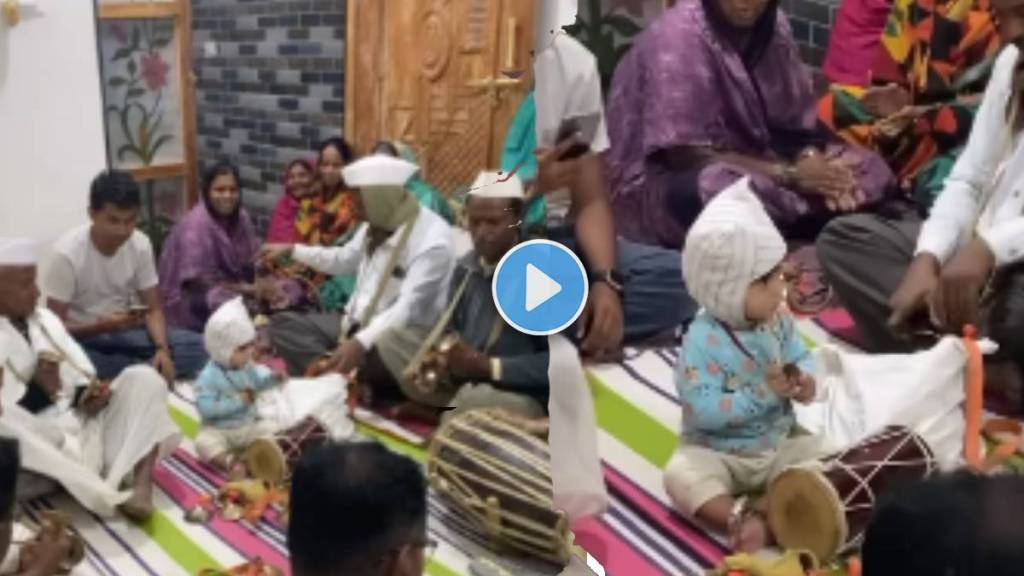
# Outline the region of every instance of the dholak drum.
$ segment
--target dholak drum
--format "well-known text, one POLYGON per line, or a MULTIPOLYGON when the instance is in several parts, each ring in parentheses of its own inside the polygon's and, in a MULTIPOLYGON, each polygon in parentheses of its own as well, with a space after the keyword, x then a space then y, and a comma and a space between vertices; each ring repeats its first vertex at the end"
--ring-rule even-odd
POLYGON ((495 544, 518 550, 563 565, 568 562, 572 550, 567 515, 554 509, 549 449, 546 441, 530 431, 532 422, 499 410, 484 409, 470 411, 452 416, 436 433, 429 448, 428 475, 432 486, 451 500, 475 525, 484 530, 495 544))
POLYGON ((252 476, 275 485, 281 484, 288 481, 299 458, 304 451, 330 441, 330 435, 326 427, 314 417, 307 417, 295 425, 276 434, 273 441, 258 441, 253 443, 242 456, 252 476))
POLYGON ((893 426, 871 436, 852 447, 817 463, 789 467, 774 479, 768 489, 768 522, 779 545, 787 549, 806 549, 825 560, 859 547, 866 527, 879 497, 889 489, 903 482, 922 479, 934 471, 936 466, 931 450, 922 438, 906 428, 893 426))

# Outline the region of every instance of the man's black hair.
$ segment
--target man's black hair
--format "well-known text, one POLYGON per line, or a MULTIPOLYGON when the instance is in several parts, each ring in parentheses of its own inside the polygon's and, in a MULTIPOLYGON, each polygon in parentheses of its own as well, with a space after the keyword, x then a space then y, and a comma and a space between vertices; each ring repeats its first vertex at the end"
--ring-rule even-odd
POLYGON ((90 197, 89 206, 92 211, 102 211, 108 204, 124 210, 141 207, 141 198, 140 187, 132 175, 126 172, 117 170, 107 170, 102 172, 93 179, 90 190, 90 197))
POLYGON ((323 154, 325 150, 331 147, 336 148, 345 164, 351 163, 354 159, 354 153, 349 143, 342 136, 335 136, 324 140, 318 147, 318 159, 322 159, 323 154))
POLYGON ((868 576, 906 576, 910 575, 961 576, 1008 576, 1021 574, 1024 561, 1024 478, 1017 476, 1001 476, 989 477, 968 472, 958 472, 903 486, 887 493, 877 507, 867 530, 862 555, 864 574, 868 576))
POLYGON ((316 576, 369 574, 389 554, 408 544, 415 544, 424 537, 427 511, 426 481, 418 464, 375 442, 353 443, 330 443, 307 452, 301 458, 294 471, 291 489, 291 512, 288 531, 288 543, 294 576, 316 576))
POLYGON ((12 522, 16 492, 17 479, 20 468, 20 453, 18 441, 12 438, 0 437, 0 523, 12 522))

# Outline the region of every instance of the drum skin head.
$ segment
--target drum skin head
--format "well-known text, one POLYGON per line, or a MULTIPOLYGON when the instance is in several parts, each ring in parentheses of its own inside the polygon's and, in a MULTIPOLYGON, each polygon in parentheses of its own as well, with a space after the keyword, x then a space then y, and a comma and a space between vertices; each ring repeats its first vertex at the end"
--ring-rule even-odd
POLYGON ((832 485, 817 469, 796 467, 786 470, 774 479, 769 487, 767 519, 773 534, 780 547, 791 550, 809 550, 822 561, 832 558, 839 552, 848 538, 848 528, 842 501, 832 485))
POLYGON ((287 468, 284 455, 276 442, 268 439, 257 439, 249 445, 240 457, 241 461, 245 463, 251 475, 255 478, 276 486, 281 484, 285 479, 287 472, 287 468))

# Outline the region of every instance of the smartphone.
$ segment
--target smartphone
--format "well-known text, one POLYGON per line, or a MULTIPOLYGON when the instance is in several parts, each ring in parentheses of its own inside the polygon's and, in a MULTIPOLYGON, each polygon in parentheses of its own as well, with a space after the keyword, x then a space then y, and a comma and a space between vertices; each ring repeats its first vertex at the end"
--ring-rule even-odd
POLYGON ((568 160, 579 158, 590 151, 589 143, 593 141, 600 122, 600 112, 587 115, 571 117, 563 120, 557 133, 556 143, 560 144, 575 135, 578 141, 566 151, 559 159, 568 160))

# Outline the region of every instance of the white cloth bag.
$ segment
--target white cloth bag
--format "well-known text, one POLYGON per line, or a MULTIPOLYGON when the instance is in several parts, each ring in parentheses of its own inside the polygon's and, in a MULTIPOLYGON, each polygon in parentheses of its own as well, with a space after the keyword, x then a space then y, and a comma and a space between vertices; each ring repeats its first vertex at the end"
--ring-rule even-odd
POLYGON ((565 511, 571 521, 602 513, 607 509, 608 499, 597 444, 597 422, 592 397, 577 350, 564 336, 549 336, 549 380, 551 384, 548 408, 549 414, 549 444, 554 505, 560 510, 565 511))
MULTIPOLYGON (((815 404, 794 406, 798 423, 811 432, 823 436, 831 445, 850 446, 889 425, 902 425, 919 434, 930 446, 940 469, 949 470, 962 464, 965 427, 964 405, 966 394, 966 369, 968 354, 963 339, 951 336, 943 338, 930 350, 909 354, 874 355, 845 352, 830 344, 814 350, 816 366, 817 394, 815 404)), ((995 351, 995 343, 980 340, 979 347, 986 354, 995 351)))
POLYGON ((347 381, 340 374, 330 374, 315 378, 300 378, 290 379, 283 384, 260 393, 257 400, 257 412, 261 418, 275 423, 278 430, 285 430, 297 424, 307 417, 312 416, 321 422, 334 440, 342 440, 351 437, 355 428, 354 422, 348 417, 347 394, 347 381))

